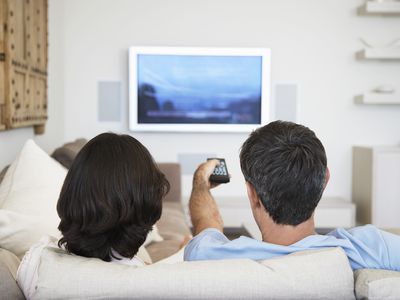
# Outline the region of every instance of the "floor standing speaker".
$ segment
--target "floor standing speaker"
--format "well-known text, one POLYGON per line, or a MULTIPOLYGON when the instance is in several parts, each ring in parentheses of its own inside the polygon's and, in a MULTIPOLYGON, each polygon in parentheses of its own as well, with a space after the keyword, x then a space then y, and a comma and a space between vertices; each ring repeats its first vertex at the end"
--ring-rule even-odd
POLYGON ((121 122, 121 82, 117 81, 98 81, 98 120, 101 122, 121 122))
POLYGON ((298 84, 294 83, 275 83, 273 90, 273 97, 272 108, 273 114, 272 118, 275 120, 281 120, 285 121, 298 122, 298 88, 299 90, 298 84))

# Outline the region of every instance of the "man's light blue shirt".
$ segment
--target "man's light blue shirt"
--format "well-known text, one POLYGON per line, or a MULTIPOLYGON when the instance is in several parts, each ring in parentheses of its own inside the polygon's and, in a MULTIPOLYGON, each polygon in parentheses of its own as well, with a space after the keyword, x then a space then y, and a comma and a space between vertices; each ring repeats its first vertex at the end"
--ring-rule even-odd
POLYGON ((341 247, 346 253, 353 270, 364 268, 393 270, 400 271, 400 236, 395 235, 378 229, 371 225, 368 225, 347 230, 340 228, 335 230, 325 235, 311 235, 291 245, 287 246, 278 245, 264 242, 243 236, 237 239, 231 241, 222 233, 216 229, 210 228, 203 231, 191 240, 185 249, 184 257, 185 261, 202 260, 236 259, 245 258, 256 260, 263 260, 292 253, 299 251, 333 247, 341 247))

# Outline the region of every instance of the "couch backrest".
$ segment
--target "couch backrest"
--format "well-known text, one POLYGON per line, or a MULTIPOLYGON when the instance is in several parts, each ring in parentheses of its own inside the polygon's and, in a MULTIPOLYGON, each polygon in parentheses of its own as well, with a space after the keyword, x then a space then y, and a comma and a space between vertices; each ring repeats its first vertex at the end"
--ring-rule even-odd
POLYGON ((160 171, 164 173, 166 177, 170 184, 170 189, 169 193, 165 196, 164 201, 171 202, 180 202, 181 200, 181 168, 179 163, 158 163, 158 168, 159 166, 160 171))
POLYGON ((185 262, 170 265, 164 264, 155 264, 143 267, 133 267, 104 262, 97 259, 80 257, 68 254, 59 249, 47 248, 42 251, 38 274, 38 281, 35 299, 188 299, 354 299, 353 284, 353 273, 349 265, 347 258, 342 249, 337 248, 313 252, 307 252, 259 262, 244 259, 233 260, 185 262))
POLYGON ((54 151, 51 155, 51 156, 65 167, 68 169, 72 166, 71 165, 77 154, 81 149, 87 142, 87 140, 82 138, 78 139, 75 140, 75 141, 67 143, 56 149, 54 151))

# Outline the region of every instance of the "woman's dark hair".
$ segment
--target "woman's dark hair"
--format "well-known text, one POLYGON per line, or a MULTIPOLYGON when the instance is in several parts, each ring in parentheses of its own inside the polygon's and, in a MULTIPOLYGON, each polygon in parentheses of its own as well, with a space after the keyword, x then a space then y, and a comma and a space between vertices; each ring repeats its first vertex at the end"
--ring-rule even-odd
POLYGON ((108 133, 103 133, 90 140, 81 150, 76 157, 65 179, 57 206, 57 211, 61 221, 58 228, 63 235, 58 244, 65 247, 69 252, 86 257, 95 257, 109 262, 113 256, 112 251, 116 252, 123 257, 132 258, 144 242, 148 233, 161 215, 162 209, 162 199, 169 190, 169 184, 164 175, 158 168, 149 152, 141 143, 131 136, 108 133))
POLYGON ((314 211, 322 195, 325 185, 325 178, 327 166, 327 160, 324 147, 313 131, 304 126, 289 122, 277 121, 255 130, 245 142, 242 147, 240 155, 241 168, 246 180, 253 185, 266 210, 275 223, 295 226, 309 219, 314 211))

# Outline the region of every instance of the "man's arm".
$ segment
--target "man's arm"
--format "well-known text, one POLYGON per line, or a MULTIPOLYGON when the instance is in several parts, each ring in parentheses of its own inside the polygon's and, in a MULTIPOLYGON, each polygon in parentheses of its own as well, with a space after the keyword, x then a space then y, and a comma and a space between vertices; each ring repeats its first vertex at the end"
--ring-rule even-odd
POLYGON ((210 188, 215 187, 210 183, 209 178, 215 167, 219 164, 219 160, 210 160, 200 165, 196 171, 193 178, 193 185, 189 205, 191 219, 194 230, 194 235, 196 235, 205 229, 210 228, 215 228, 223 233, 223 222, 217 206, 213 197, 210 192, 210 188))

